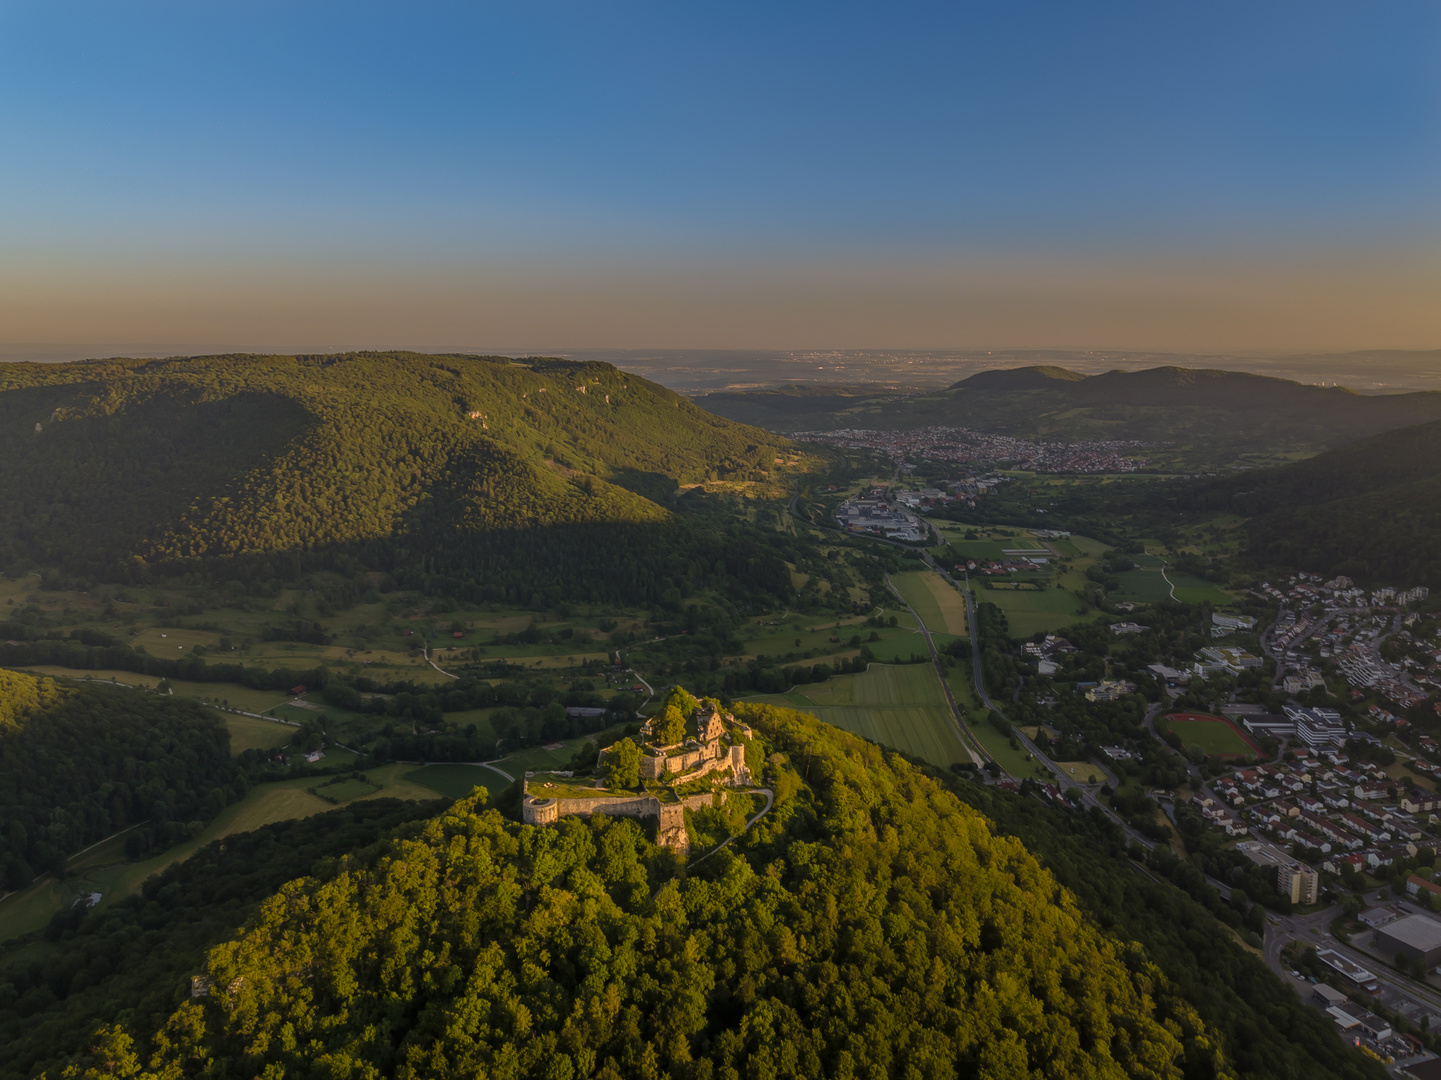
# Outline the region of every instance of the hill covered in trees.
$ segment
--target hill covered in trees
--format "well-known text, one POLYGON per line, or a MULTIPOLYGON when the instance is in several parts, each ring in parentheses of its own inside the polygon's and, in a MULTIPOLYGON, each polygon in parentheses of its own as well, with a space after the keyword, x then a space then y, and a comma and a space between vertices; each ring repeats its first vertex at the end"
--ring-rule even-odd
MULTIPOLYGON (((0 366, 0 567, 39 563, 109 580, 224 560, 272 571, 288 561, 454 571, 464 578, 506 582, 517 566, 542 565, 574 584, 605 569, 611 588, 643 589, 664 575, 635 573, 631 564, 668 546, 689 548, 695 538, 673 535, 677 491, 690 485, 773 486, 778 455, 791 450, 783 440, 707 413, 665 389, 603 363, 387 353, 322 356, 232 356, 0 366)), ((702 556, 711 566, 724 552, 709 549, 702 556)))
POLYGON ((1369 397, 1337 386, 1323 387, 1241 372, 1168 366, 1087 376, 1054 365, 979 372, 941 391, 918 394, 887 392, 875 387, 798 387, 710 394, 698 400, 715 413, 780 432, 857 428, 893 430, 932 426, 952 426, 1033 439, 1068 441, 1136 439, 1181 447, 1196 462, 1232 460, 1239 452, 1323 449, 1385 431, 1441 418, 1441 393, 1427 391, 1369 397))
POLYGON ((1248 517, 1249 554, 1258 564, 1292 567, 1329 575, 1344 574, 1359 580, 1441 587, 1441 422, 1432 422, 1377 435, 1290 465, 1211 480, 1175 496, 1177 512, 1231 511, 1248 517))
POLYGON ((0 890, 23 888, 39 873, 62 870, 67 856, 120 830, 137 826, 129 850, 134 854, 176 842, 185 835, 190 822, 206 821, 243 792, 246 783, 229 754, 229 734, 220 719, 196 702, 118 687, 61 688, 53 681, 0 668, 0 890))
MULTIPOLYGON (((767 747, 764 779, 776 795, 775 809, 730 846, 686 868, 629 819, 566 819, 553 829, 517 825, 473 797, 372 859, 340 859, 282 887, 237 936, 208 953, 206 995, 182 1004, 158 1031, 105 1027, 66 1076, 324 1075, 334 1077, 469 1075, 548 1078, 925 1077, 1189 1077, 1246 1075, 1242 1058, 1266 1075, 1379 1076, 1270 976, 1269 1026, 1249 1024, 1233 1053, 1231 1029, 1213 1026, 1139 944, 1104 933, 1071 893, 1016 840, 1002 836, 942 784, 896 756, 798 713, 761 706, 736 707, 767 747)), ((1114 872, 1102 852, 1094 880, 1114 872)), ((1209 920, 1198 907, 1180 917, 1209 920)))

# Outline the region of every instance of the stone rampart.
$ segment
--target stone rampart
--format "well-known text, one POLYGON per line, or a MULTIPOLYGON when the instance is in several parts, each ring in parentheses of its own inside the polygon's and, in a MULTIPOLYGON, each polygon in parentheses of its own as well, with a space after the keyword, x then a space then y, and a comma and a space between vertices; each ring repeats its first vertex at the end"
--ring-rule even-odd
POLYGON ((581 798, 532 798, 523 787, 522 804, 523 819, 527 824, 550 825, 567 816, 589 816, 598 812, 614 817, 656 818, 658 822, 657 843, 683 852, 689 850, 689 840, 684 821, 684 811, 714 805, 717 800, 723 800, 725 795, 709 792, 702 792, 685 797, 674 803, 663 803, 652 795, 581 798))

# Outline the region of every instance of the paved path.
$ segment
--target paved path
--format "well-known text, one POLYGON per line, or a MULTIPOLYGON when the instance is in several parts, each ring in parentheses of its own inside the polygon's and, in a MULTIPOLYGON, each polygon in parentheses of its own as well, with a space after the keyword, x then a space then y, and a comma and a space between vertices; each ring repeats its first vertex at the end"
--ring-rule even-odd
POLYGON ((428 664, 439 673, 449 678, 458 680, 460 677, 447 672, 442 669, 429 657, 428 646, 423 648, 423 654, 428 664))
POLYGON ((515 782, 516 778, 493 764, 483 761, 396 761, 397 764, 415 765, 419 767, 454 765, 463 765, 488 769, 498 774, 509 782, 515 782))
POLYGON ((740 793, 747 794, 763 794, 766 799, 766 805, 756 814, 748 820, 741 834, 728 838, 715 848, 695 860, 688 866, 693 867, 729 845, 736 839, 748 832, 756 823, 769 813, 775 803, 772 789, 760 788, 758 789, 748 789, 740 793))

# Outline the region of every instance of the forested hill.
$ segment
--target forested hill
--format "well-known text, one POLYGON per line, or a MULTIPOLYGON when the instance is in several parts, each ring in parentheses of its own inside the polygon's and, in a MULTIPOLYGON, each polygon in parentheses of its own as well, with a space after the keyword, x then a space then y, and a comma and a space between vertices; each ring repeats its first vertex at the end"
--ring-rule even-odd
POLYGON ((1441 394, 1430 391, 1368 397, 1340 387, 1324 387, 1233 371, 1168 367, 1085 376, 1059 367, 1035 366, 977 373, 939 392, 899 394, 872 387, 798 388, 711 394, 699 399, 709 410, 782 432, 847 428, 903 429, 935 425, 956 426, 1023 437, 1065 440, 1136 439, 1192 446, 1212 458, 1233 456, 1238 449, 1274 448, 1321 449, 1395 428, 1441 419, 1441 394))
POLYGON ((215 557, 346 550, 365 558, 392 557, 414 564, 453 556, 474 537, 523 532, 532 551, 548 544, 535 530, 656 523, 669 517, 665 502, 679 486, 719 480, 741 485, 771 482, 784 440, 707 413, 669 390, 601 363, 388 353, 321 356, 235 356, 0 365, 0 567, 25 558, 99 575, 140 559, 149 564, 215 557))
MULTIPOLYGON (((376 863, 342 860, 321 876, 288 883, 233 940, 209 952, 207 995, 182 1004, 160 1031, 102 1030, 91 1056, 65 1075, 394 1077, 469 1076, 554 1080, 918 1077, 1076 1077, 1377 1076, 1381 1072, 1344 1048, 1328 1020, 1307 1010, 1211 921, 1212 952, 1226 961, 1187 976, 1203 981, 1236 959, 1257 969, 1275 997, 1249 1003, 1257 1017, 1225 1030, 1213 1027, 1139 945, 1108 936, 1017 840, 1001 837, 939 782, 878 747, 787 709, 740 705, 735 712, 754 727, 776 807, 730 846, 684 869, 631 819, 565 819, 554 829, 517 825, 474 799, 459 802, 415 839, 399 839, 376 863)), ((1208 1010, 1235 992, 1218 984, 1206 996, 1208 1010)))
POLYGON ((1224 510, 1247 516, 1252 556, 1262 565, 1275 565, 1392 584, 1422 584, 1441 589, 1441 422, 1432 422, 1378 435, 1286 466, 1212 480, 1178 495, 1176 504, 1189 512, 1224 510))
POLYGON ((0 668, 0 892, 24 887, 39 873, 62 871, 66 857, 116 832, 131 828, 129 852, 135 854, 170 845, 187 835, 190 822, 206 821, 244 792, 245 783, 229 753, 229 734, 220 719, 197 702, 119 687, 99 685, 63 689, 52 680, 0 668))

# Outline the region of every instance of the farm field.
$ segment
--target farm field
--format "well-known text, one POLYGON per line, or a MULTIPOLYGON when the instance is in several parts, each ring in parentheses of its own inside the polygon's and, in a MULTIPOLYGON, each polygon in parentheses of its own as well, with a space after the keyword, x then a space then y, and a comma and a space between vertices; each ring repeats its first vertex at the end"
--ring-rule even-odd
POLYGON ((940 632, 963 637, 967 631, 965 605, 961 594, 933 570, 893 574, 891 579, 896 588, 932 632, 940 632))
MULTIPOLYGON (((326 777, 310 777, 258 785, 239 801, 225 808, 198 836, 141 862, 124 862, 124 833, 115 836, 77 856, 70 865, 73 872, 64 882, 45 876, 27 889, 0 901, 0 942, 42 928, 56 912, 69 907, 79 895, 100 891, 102 904, 135 892, 146 878, 187 857, 210 842, 232 834, 250 831, 269 823, 303 817, 336 809, 335 805, 307 792, 305 788, 325 783, 326 777)), ((442 797, 436 789, 407 780, 400 775, 412 767, 392 765, 366 772, 371 784, 354 784, 353 796, 340 802, 354 801, 356 795, 365 798, 384 797, 424 801, 442 797)))
POLYGON ((782 695, 761 696, 747 699, 811 713, 823 721, 943 767, 970 760, 955 731, 933 666, 929 664, 898 666, 873 664, 866 673, 833 677, 830 681, 782 695))
POLYGON ((225 682, 193 682, 181 680, 171 680, 171 688, 175 695, 195 698, 204 701, 215 701, 248 712, 263 713, 291 699, 289 694, 273 690, 256 690, 239 683, 225 682))
POLYGON ((881 663, 905 663, 911 661, 913 656, 926 658, 930 655, 923 636, 918 632, 909 632, 903 634, 886 638, 879 642, 868 643, 867 647, 875 661, 881 663))
POLYGON ((1198 747, 1207 754, 1231 757, 1240 757, 1260 753, 1260 748, 1230 722, 1222 718, 1196 714, 1173 714, 1163 718, 1157 725, 1159 729, 1172 731, 1181 738, 1184 745, 1198 747))
POLYGON ((985 750, 1007 773, 1018 779, 1029 777, 1037 778, 1042 767, 1033 759, 1027 761, 1027 751, 1012 749, 1008 739, 986 721, 985 713, 981 711, 968 721, 970 729, 985 750))
POLYGON ((449 798, 456 799, 468 797, 476 787, 484 788, 493 795, 510 785, 501 775, 490 769, 466 764, 447 764, 426 766, 404 774, 404 779, 431 789, 449 798))
MULTIPOLYGON (((858 635, 864 643, 874 628, 866 625, 863 617, 852 617, 819 621, 814 618, 796 615, 784 620, 780 626, 758 624, 748 628, 744 646, 746 656, 763 655, 775 656, 797 651, 842 651, 853 637, 858 635), (840 638, 839 643, 829 641, 833 637, 840 638)), ((883 619, 893 616, 897 617, 897 627, 878 629, 878 633, 883 639, 915 630, 914 621, 903 607, 897 606, 880 612, 883 619)))
POLYGON ((955 559, 960 560, 973 559, 979 561, 999 561, 1003 559, 1006 542, 981 540, 972 541, 948 537, 949 545, 955 559))
POLYGON ((226 713, 223 717, 231 737, 231 754, 236 755, 251 749, 272 749, 289 743, 296 735, 297 729, 285 724, 226 713))
POLYGON ((1007 617, 1010 636, 1017 638, 1028 637, 1038 631, 1054 632, 1082 619, 1081 603, 1073 593, 1065 589, 1050 588, 1041 590, 1006 590, 978 589, 975 593, 976 601, 994 603, 1004 611, 1007 617))
POLYGON ((1170 599, 1172 587, 1158 566, 1154 568, 1128 570, 1116 575, 1122 587, 1111 595, 1118 599, 1136 602, 1159 603, 1170 599))

